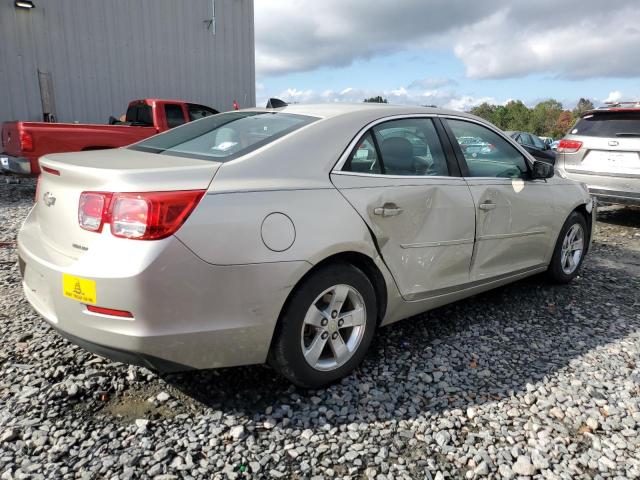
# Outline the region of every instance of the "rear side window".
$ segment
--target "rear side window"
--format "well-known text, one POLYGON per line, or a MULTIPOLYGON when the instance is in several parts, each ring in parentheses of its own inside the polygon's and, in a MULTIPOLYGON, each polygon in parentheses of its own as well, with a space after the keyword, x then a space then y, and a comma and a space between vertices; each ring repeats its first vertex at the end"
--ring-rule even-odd
POLYGON ((368 132, 360 141, 352 153, 343 170, 360 173, 381 174, 381 166, 371 132, 368 132))
POLYGON ((126 117, 125 121, 132 125, 139 126, 154 126, 153 122, 152 109, 149 105, 142 103, 138 103, 129 106, 127 110, 126 117))
POLYGON ((232 160, 270 143, 279 138, 317 120, 315 117, 274 112, 230 112, 204 118, 197 122, 189 123, 179 128, 160 134, 128 147, 135 150, 168 155, 204 159, 213 161, 224 162, 232 160))
POLYGON ((168 127, 173 128, 181 125, 185 123, 185 120, 182 108, 180 105, 174 104, 165 104, 164 109, 166 117, 168 127))
POLYGON ((571 134, 576 135, 599 137, 622 137, 627 136, 640 137, 640 112, 597 112, 599 113, 589 114, 579 119, 576 124, 570 132, 571 134))
POLYGON ((355 172, 408 176, 449 176, 447 161, 434 125, 431 119, 425 118, 393 120, 376 125, 364 136, 352 153, 343 170, 355 172))

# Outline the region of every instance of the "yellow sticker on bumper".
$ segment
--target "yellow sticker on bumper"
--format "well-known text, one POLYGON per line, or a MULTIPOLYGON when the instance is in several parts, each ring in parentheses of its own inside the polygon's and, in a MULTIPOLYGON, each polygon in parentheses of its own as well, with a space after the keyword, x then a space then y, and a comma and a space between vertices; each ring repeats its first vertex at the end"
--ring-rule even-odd
POLYGON ((96 303, 96 282, 93 280, 85 279, 73 276, 67 274, 63 274, 63 295, 69 298, 88 304, 95 305, 96 303))

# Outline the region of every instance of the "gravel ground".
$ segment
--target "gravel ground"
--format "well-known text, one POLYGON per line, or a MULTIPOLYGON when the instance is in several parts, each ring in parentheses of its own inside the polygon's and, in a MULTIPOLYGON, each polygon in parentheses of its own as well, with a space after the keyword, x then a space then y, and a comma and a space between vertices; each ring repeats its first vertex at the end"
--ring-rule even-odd
POLYGON ((594 246, 580 277, 569 286, 551 286, 538 276, 382 329, 361 369, 340 384, 311 393, 295 389, 261 366, 160 377, 144 369, 103 360, 59 338, 30 308, 21 293, 14 240, 20 224, 30 206, 34 192, 32 181, 16 185, 0 184, 0 478, 351 478, 511 478, 533 476, 541 478, 640 478, 640 210, 610 208, 600 214, 594 246))

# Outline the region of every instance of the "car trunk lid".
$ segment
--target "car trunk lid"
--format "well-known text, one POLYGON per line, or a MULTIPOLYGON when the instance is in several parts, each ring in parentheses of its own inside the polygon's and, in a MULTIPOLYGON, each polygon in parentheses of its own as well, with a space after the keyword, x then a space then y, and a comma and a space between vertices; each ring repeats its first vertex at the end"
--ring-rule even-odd
POLYGON ((43 172, 39 178, 35 210, 43 241, 62 254, 77 259, 104 235, 111 235, 107 225, 101 233, 84 230, 78 223, 78 204, 82 192, 151 192, 207 189, 220 164, 216 162, 159 155, 125 149, 50 155, 42 157, 40 161, 43 172))

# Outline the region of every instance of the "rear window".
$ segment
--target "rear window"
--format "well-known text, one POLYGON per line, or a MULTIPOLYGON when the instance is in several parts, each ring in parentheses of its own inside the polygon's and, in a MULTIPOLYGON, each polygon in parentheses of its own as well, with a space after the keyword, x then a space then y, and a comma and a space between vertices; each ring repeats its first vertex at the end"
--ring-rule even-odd
POLYGON ((132 125, 139 126, 153 126, 152 109, 149 105, 142 103, 137 103, 131 105, 128 107, 125 120, 132 125))
POLYGON ((611 137, 640 136, 640 112, 600 112, 602 113, 588 114, 580 119, 569 133, 576 135, 599 137, 611 137))
POLYGON ((221 162, 229 161, 244 155, 263 146, 318 119, 313 117, 275 112, 248 112, 232 112, 206 117, 150 138, 129 147, 130 149, 160 154, 203 159, 221 162))

